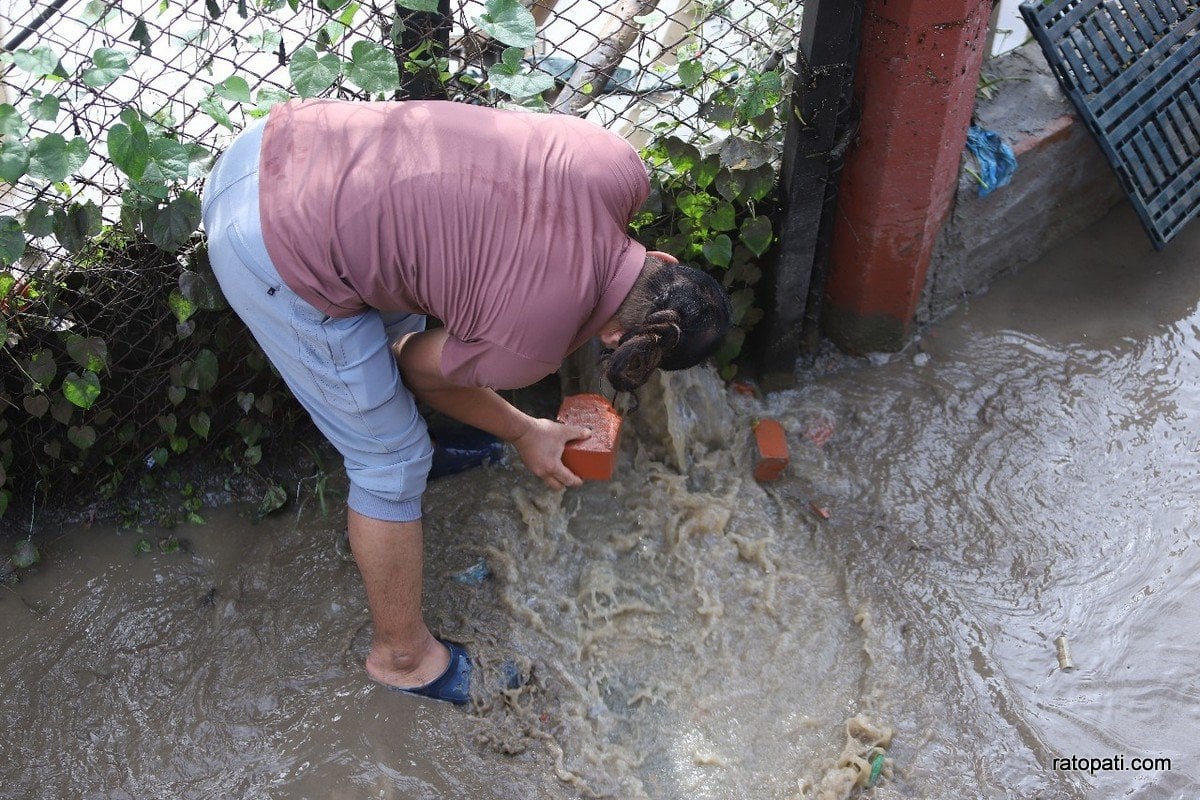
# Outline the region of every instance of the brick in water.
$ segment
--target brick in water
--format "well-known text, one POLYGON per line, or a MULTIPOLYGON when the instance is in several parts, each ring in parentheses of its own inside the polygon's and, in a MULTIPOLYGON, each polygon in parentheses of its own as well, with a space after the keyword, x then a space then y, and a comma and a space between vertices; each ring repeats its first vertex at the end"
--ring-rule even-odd
POLYGON ((789 455, 785 432, 781 424, 773 419, 761 419, 754 424, 755 453, 754 474, 755 479, 761 482, 776 480, 781 477, 789 462, 789 455))
POLYGON ((621 418, 606 398, 598 394, 585 393, 565 397, 558 413, 558 420, 563 423, 581 426, 592 432, 589 438, 568 443, 564 451, 563 462, 567 468, 584 480, 610 480, 615 472, 621 424, 621 418))

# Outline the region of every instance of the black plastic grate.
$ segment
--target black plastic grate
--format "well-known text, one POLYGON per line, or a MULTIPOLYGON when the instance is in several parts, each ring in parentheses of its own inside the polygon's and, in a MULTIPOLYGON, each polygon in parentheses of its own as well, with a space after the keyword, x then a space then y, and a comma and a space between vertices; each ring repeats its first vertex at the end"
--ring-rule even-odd
POLYGON ((1157 249, 1163 248, 1200 210, 1200 16, 1198 4, 1181 0, 1052 0, 1023 2, 1019 9, 1064 89, 1105 152, 1157 249))

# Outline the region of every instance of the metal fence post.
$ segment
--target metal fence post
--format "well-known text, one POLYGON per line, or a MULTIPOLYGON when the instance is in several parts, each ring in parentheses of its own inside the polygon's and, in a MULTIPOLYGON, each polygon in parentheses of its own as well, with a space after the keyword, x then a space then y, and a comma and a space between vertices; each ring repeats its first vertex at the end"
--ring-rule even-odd
POLYGON ((775 261, 768 272, 764 305, 767 313, 756 340, 759 365, 764 374, 791 373, 796 359, 804 348, 805 330, 816 331, 815 319, 823 290, 823 277, 813 269, 827 249, 842 152, 853 128, 850 107, 863 4, 862 0, 810 0, 805 6, 799 40, 795 85, 785 138, 781 179, 783 202, 775 261), (805 325, 806 316, 815 320, 805 325), (815 293, 815 303, 808 298, 815 293))
POLYGON ((405 99, 447 99, 446 87, 439 77, 437 59, 446 57, 449 53, 452 22, 450 0, 439 0, 437 12, 409 11, 398 4, 394 6, 394 24, 401 29, 392 37, 396 45, 396 55, 401 77, 401 96, 405 99), (424 44, 430 49, 423 55, 423 60, 432 60, 432 65, 423 67, 411 72, 406 70, 407 54, 424 44))

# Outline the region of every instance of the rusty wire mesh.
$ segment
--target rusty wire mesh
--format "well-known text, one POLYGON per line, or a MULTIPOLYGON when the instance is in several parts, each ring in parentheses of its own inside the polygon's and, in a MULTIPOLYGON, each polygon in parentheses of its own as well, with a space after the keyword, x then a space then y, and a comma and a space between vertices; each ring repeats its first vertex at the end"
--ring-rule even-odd
MULTIPOLYGON (((404 50, 428 18, 390 3, 292 2, 281 0, 106 2, 102 0, 0 0, 0 33, 5 45, 4 97, 29 123, 31 136, 83 137, 89 154, 64 183, 0 182, 0 215, 23 221, 33 208, 91 201, 100 209, 105 227, 99 243, 69 252, 59 236, 30 234, 23 257, 4 269, 17 283, 0 312, 6 315, 10 339, 1 345, 0 429, 10 444, 0 486, 19 496, 36 485, 62 493, 137 469, 172 440, 170 430, 201 411, 212 421, 206 443, 246 437, 247 420, 267 426, 292 423, 280 405, 260 402, 280 386, 236 320, 219 311, 190 320, 206 329, 202 339, 177 321, 167 301, 204 251, 199 235, 175 252, 166 252, 127 230, 120 203, 128 183, 106 156, 105 133, 125 108, 136 106, 192 149, 187 187, 197 192, 212 159, 244 125, 296 91, 289 69, 290 58, 303 45, 349 58, 355 41, 382 43, 396 54, 406 88, 386 96, 397 100, 413 94, 411 79, 424 62, 404 50), (30 357, 49 347, 64 372, 72 361, 62 342, 67 337, 102 338, 108 348, 103 399, 85 413, 54 396, 48 408, 27 408, 30 357), (182 364, 194 364, 204 349, 220 354, 220 382, 188 405, 169 396, 182 364), (87 426, 127 434, 130 447, 109 449, 101 464, 80 455, 77 441, 63 432, 87 426), (130 68, 105 86, 88 86, 78 77, 99 47, 128 52, 130 68), (31 75, 14 65, 11 53, 41 48, 61 59, 60 80, 31 75), (231 102, 213 89, 232 76, 245 77, 249 95, 231 102), (31 111, 52 94, 60 109, 53 117, 31 111), (161 434, 155 448, 131 432, 149 428, 161 434), (37 288, 25 301, 16 296, 23 286, 37 288)), ((555 76, 556 88, 515 104, 549 111, 573 71, 599 48, 618 42, 619 60, 600 91, 572 110, 624 135, 639 148, 668 133, 703 147, 727 135, 712 99, 716 92, 737 93, 747 75, 776 74, 781 90, 759 122, 762 138, 781 141, 802 8, 797 0, 650 1, 535 0, 536 42, 524 53, 523 68, 555 76)), ((440 85, 446 99, 483 104, 514 104, 513 99, 490 88, 485 79, 502 50, 477 25, 485 5, 474 0, 453 0, 440 85)), ((341 76, 323 95, 367 99, 372 96, 341 76)))

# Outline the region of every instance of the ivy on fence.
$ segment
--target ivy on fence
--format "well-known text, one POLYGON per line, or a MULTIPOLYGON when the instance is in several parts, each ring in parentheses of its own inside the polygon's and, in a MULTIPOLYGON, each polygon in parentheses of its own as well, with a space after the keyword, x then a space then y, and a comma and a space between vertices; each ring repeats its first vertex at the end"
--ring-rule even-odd
MULTIPOLYGON (((204 259, 198 188, 223 140, 289 97, 401 98, 406 76, 432 69, 450 99, 545 110, 570 76, 543 53, 549 26, 568 17, 539 19, 520 0, 497 0, 459 5, 452 47, 431 40, 403 48, 406 14, 437 12, 437 0, 400 0, 392 9, 344 0, 174 4, 166 0, 138 6, 91 0, 72 18, 78 39, 63 43, 51 36, 0 55, 10 101, 0 105, 0 517, 12 501, 60 491, 111 494, 133 476, 146 480, 176 456, 203 448, 242 470, 253 471, 272 432, 284 429, 298 416, 282 385, 241 325, 227 310, 204 259)), ((789 73, 777 67, 798 31, 798 4, 782 1, 751 5, 738 0, 617 21, 640 27, 643 45, 673 26, 679 29, 636 76, 579 57, 572 69, 593 69, 579 88, 593 103, 583 111, 605 125, 641 119, 643 151, 654 180, 653 200, 634 222, 640 236, 720 275, 733 296, 738 329, 719 359, 728 376, 744 335, 761 316, 753 298, 762 259, 773 241, 771 215, 789 73), (726 53, 709 32, 715 19, 734 32, 743 50, 726 53)), ((280 488, 262 480, 266 497, 278 506, 280 488)))

